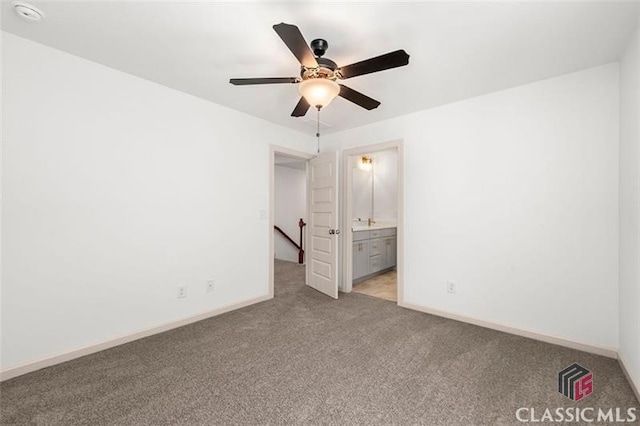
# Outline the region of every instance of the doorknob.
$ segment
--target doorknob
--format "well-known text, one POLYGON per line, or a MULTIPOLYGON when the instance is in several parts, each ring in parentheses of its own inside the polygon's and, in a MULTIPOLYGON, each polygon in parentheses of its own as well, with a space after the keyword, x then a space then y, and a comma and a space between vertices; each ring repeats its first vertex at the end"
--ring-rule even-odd
POLYGON ((335 229, 330 229, 329 232, 330 236, 331 235, 337 234, 336 233, 335 229))

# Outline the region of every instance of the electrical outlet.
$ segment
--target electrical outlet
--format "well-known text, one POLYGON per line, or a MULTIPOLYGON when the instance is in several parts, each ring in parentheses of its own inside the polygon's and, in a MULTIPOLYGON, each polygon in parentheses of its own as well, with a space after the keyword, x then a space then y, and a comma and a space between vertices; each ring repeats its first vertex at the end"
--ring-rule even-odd
POLYGON ((180 286, 178 287, 177 298, 183 298, 187 296, 187 286, 180 286))
POLYGON ((447 281, 447 292, 453 294, 457 293, 456 292, 456 286, 455 282, 453 282, 449 281, 448 283, 447 281))
POLYGON ((207 281, 206 286, 206 292, 214 292, 215 288, 214 283, 214 281, 210 280, 211 281, 207 281))

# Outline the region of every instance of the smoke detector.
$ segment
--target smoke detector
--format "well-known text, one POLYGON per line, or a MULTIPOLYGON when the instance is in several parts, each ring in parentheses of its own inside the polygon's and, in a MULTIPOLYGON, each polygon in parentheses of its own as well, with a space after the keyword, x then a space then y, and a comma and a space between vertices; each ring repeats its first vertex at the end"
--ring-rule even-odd
POLYGON ((45 14, 41 10, 34 6, 28 3, 21 1, 13 1, 12 5, 17 14, 23 19, 30 22, 38 22, 45 18, 45 14))

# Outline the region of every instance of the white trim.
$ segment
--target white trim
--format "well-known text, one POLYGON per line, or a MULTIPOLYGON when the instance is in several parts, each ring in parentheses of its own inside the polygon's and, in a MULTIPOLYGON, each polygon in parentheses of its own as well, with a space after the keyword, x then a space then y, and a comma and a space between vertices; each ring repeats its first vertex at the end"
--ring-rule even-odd
POLYGON ((401 139, 347 149, 342 152, 343 158, 343 177, 342 181, 343 203, 343 216, 342 227, 343 243, 342 292, 352 292, 352 252, 351 247, 353 243, 352 221, 352 176, 349 172, 353 166, 353 160, 354 156, 375 152, 394 149, 397 151, 397 166, 398 170, 397 187, 397 208, 398 212, 397 225, 397 302, 400 306, 404 301, 404 238, 405 234, 404 227, 404 211, 405 207, 404 186, 404 141, 401 139))
POLYGON ((265 295, 247 300, 234 304, 200 313, 196 315, 187 317, 127 334, 97 343, 77 348, 61 353, 55 355, 49 356, 0 371, 0 381, 4 381, 19 376, 38 370, 98 352, 143 338, 157 334, 193 323, 231 311, 268 300, 273 298, 269 295, 265 295))
POLYGON ((618 360, 622 370, 634 393, 635 393, 636 398, 640 403, 640 383, 636 382, 630 372, 627 366, 625 359, 619 351, 618 354, 618 360))
POLYGON ((529 330, 517 328, 503 324, 483 320, 455 313, 435 309, 410 303, 398 303, 401 307, 418 311, 471 324, 479 326, 540 341, 591 353, 615 359, 618 357, 617 349, 612 347, 607 347, 589 344, 529 330))
MULTIPOLYGON (((274 238, 275 194, 275 157, 276 153, 299 159, 306 161, 315 157, 315 155, 282 147, 270 143, 269 150, 269 238, 269 256, 268 260, 269 266, 269 293, 270 297, 274 297, 274 257, 275 259, 274 238)), ((304 248, 308 247, 307 232, 305 236, 305 241, 304 248)), ((307 203, 307 209, 306 216, 308 217, 309 208, 307 203)), ((308 163, 307 165, 307 181, 308 179, 308 163)), ((307 194, 309 193, 307 183, 307 194)), ((307 200, 310 198, 307 195, 307 200)))

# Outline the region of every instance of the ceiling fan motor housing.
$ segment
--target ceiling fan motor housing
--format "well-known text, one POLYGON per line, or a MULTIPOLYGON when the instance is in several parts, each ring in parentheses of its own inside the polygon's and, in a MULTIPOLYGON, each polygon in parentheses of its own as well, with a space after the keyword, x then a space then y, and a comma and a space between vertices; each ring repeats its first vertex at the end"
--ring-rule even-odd
POLYGON ((320 57, 324 55, 329 46, 327 41, 323 39, 314 39, 310 44, 310 46, 315 56, 320 57))
POLYGON ((327 58, 318 57, 316 59, 318 64, 318 68, 309 69, 301 66, 301 76, 303 80, 314 78, 325 78, 335 80, 336 78, 335 71, 338 67, 335 62, 327 58))
POLYGON ((301 78, 305 80, 313 78, 322 78, 334 80, 336 79, 335 70, 338 68, 335 62, 327 58, 322 58, 329 46, 327 41, 323 39, 315 39, 309 44, 315 56, 316 62, 318 63, 318 67, 313 69, 304 67, 301 67, 301 78))

